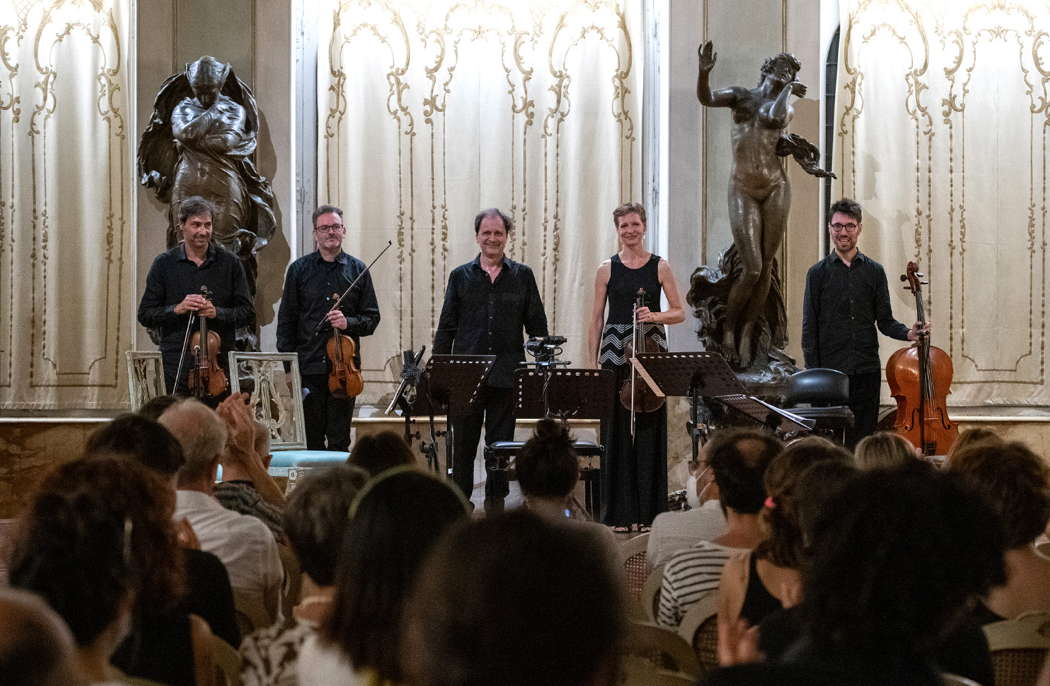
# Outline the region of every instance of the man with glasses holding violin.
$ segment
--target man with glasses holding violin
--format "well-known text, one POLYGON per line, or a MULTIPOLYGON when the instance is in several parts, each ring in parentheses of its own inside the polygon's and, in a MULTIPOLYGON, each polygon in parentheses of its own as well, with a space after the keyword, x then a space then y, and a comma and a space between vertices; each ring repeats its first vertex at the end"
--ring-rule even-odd
POLYGON ((878 352, 877 328, 885 335, 901 341, 916 341, 919 333, 918 324, 910 328, 893 317, 885 272, 882 266, 859 251, 857 245, 862 229, 862 208, 856 201, 844 198, 831 205, 828 227, 833 250, 828 256, 811 267, 807 275, 803 308, 802 345, 806 367, 835 369, 849 375, 850 407, 854 415, 854 426, 848 440, 851 449, 862 438, 874 432, 877 424, 882 370, 878 352))
POLYGON ((329 391, 328 378, 331 363, 326 354, 326 344, 334 330, 351 337, 355 345, 354 364, 360 369, 360 337, 371 335, 379 325, 380 313, 370 274, 365 273, 336 309, 332 309, 335 301, 367 267, 362 261, 342 251, 342 244, 346 231, 341 208, 322 204, 312 213, 313 235, 317 250, 293 262, 288 268, 279 312, 276 336, 278 351, 298 353, 303 390, 303 405, 308 450, 347 451, 349 444, 351 420, 355 403, 355 397, 337 397, 329 391))

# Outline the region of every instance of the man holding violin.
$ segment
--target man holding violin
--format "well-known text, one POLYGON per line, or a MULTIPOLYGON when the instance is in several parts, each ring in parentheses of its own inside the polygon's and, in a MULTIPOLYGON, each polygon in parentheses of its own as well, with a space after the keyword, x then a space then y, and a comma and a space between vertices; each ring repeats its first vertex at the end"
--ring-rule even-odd
MULTIPOLYGON (((380 313, 371 278, 363 262, 342 251, 342 244, 346 231, 341 208, 323 204, 313 212, 314 238, 317 250, 293 262, 288 268, 278 315, 277 334, 277 350, 298 353, 304 395, 303 402, 308 450, 347 451, 349 444, 351 420, 355 403, 354 394, 329 389, 329 378, 334 366, 325 349, 334 333, 349 336, 355 346, 353 355, 335 362, 341 366, 351 365, 360 371, 360 337, 372 335, 380 320, 380 313), (360 276, 358 283, 335 308, 336 299, 360 276)), ((335 350, 345 351, 344 338, 336 338, 335 350)))
MULTIPOLYGON (((192 196, 182 201, 178 208, 179 229, 182 239, 179 244, 156 257, 147 275, 145 289, 138 308, 138 322, 151 330, 151 336, 159 345, 163 361, 166 389, 173 394, 188 393, 187 380, 196 362, 192 351, 182 349, 188 342, 187 328, 191 314, 204 319, 207 327, 219 335, 220 350, 208 352, 222 369, 226 368, 227 353, 234 345, 236 328, 251 325, 255 319, 254 306, 240 259, 212 241, 212 226, 215 209, 209 201, 199 196, 192 196), (184 358, 179 376, 179 361, 184 358)), ((217 394, 203 393, 203 399, 214 405, 226 394, 224 390, 217 394)))
POLYGON ((862 208, 856 201, 844 198, 834 203, 829 210, 828 230, 834 251, 812 267, 807 274, 803 308, 802 347, 807 368, 825 367, 837 370, 849 375, 850 407, 854 415, 854 426, 848 441, 851 448, 861 439, 874 432, 877 424, 882 371, 879 357, 876 327, 885 335, 901 341, 918 340, 919 324, 910 328, 893 317, 885 272, 882 266, 859 251, 857 245, 862 229, 862 208))

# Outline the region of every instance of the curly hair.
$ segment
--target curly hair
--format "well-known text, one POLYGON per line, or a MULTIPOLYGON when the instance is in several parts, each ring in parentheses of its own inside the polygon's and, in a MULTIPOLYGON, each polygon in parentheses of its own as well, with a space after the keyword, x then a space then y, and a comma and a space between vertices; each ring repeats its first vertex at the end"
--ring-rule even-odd
POLYGON ((572 492, 579 478, 579 469, 577 456, 573 447, 573 440, 567 428, 562 424, 546 417, 537 423, 534 435, 521 448, 515 461, 516 470, 522 492, 527 496, 546 498, 566 497, 572 492))
POLYGON ((124 458, 104 456, 78 460, 58 466, 44 478, 29 505, 15 535, 10 562, 10 585, 40 594, 68 624, 79 646, 88 645, 117 618, 121 603, 133 593, 136 617, 173 610, 184 590, 184 570, 173 521, 174 493, 168 484, 145 467, 124 458))
POLYGON ((916 459, 916 450, 909 441, 899 434, 886 431, 880 431, 863 438, 857 445, 854 452, 858 468, 865 470, 900 467, 916 459))
POLYGON ((740 429, 716 433, 707 450, 707 461, 711 468, 719 491, 722 505, 744 514, 755 514, 761 510, 766 496, 763 480, 768 467, 784 447, 782 442, 768 432, 748 429, 740 429))
POLYGON ((373 478, 357 495, 350 509, 350 520, 340 545, 335 582, 336 588, 331 613, 321 628, 321 639, 338 647, 356 669, 373 668, 383 681, 403 682, 400 658, 402 616, 409 589, 425 556, 445 530, 457 520, 466 517, 466 504, 459 492, 446 482, 414 467, 397 467, 373 478))
POLYGON ((378 433, 361 436, 356 441, 346 463, 363 469, 371 475, 377 475, 391 468, 402 465, 414 465, 417 461, 410 446, 399 433, 392 431, 383 431, 378 433))
POLYGON ((767 537, 757 547, 755 552, 759 559, 766 559, 778 566, 797 569, 805 559, 804 542, 798 520, 796 490, 806 468, 819 462, 829 460, 851 463, 853 458, 847 450, 823 438, 811 436, 791 443, 775 458, 766 471, 764 483, 769 505, 763 509, 761 522, 767 537))
POLYGON ((358 467, 345 465, 337 465, 321 472, 309 475, 298 484, 289 497, 284 509, 283 520, 284 530, 304 572, 318 585, 328 586, 333 585, 338 552, 348 521, 348 512, 353 500, 369 478, 368 472, 358 467))
POLYGON ((814 527, 814 549, 818 551, 804 579, 804 615, 816 650, 878 651, 882 655, 897 649, 929 654, 967 611, 970 600, 1005 582, 1003 551, 1005 542, 997 518, 985 501, 970 490, 956 474, 936 471, 918 463, 895 470, 863 472, 829 500, 814 527))
POLYGON ((620 576, 608 548, 590 531, 573 523, 547 520, 525 509, 465 522, 454 528, 437 546, 416 581, 408 612, 405 660, 411 683, 421 686, 524 686, 528 685, 571 686, 587 683, 613 683, 594 679, 618 653, 626 625, 624 596, 620 576))
POLYGON ((840 213, 848 215, 860 224, 862 221, 862 209, 860 204, 849 198, 841 198, 833 203, 830 207, 827 214, 828 218, 829 225, 832 217, 835 213, 840 213))
POLYGON ((996 443, 983 442, 976 443, 954 455, 948 469, 962 477, 971 488, 985 498, 1002 521, 1008 550, 1030 545, 1045 529, 1050 518, 1050 487, 1048 483, 1050 472, 1042 459, 1021 442, 1005 442, 996 443))

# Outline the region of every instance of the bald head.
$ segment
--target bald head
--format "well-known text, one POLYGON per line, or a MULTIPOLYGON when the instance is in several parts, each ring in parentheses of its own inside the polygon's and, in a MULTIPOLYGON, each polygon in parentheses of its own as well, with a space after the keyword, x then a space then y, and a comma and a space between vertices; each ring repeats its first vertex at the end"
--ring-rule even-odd
POLYGON ((217 413, 195 399, 189 398, 179 401, 170 407, 161 415, 159 422, 166 427, 179 442, 184 453, 185 463, 178 473, 178 483, 180 487, 203 480, 209 480, 214 466, 225 449, 227 438, 227 427, 217 413))
POLYGON ((8 686, 65 686, 82 683, 74 677, 73 669, 74 641, 68 628, 62 620, 44 601, 34 594, 9 588, 0 588, 0 673, 8 686))

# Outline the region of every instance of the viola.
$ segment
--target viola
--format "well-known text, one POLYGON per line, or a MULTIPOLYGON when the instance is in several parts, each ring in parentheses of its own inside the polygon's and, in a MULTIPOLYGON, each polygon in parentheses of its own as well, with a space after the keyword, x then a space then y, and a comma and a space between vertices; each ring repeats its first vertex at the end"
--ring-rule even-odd
MULTIPOLYGON (((328 382, 330 394, 337 398, 355 397, 362 392, 364 382, 360 371, 354 361, 356 350, 355 343, 351 337, 340 333, 338 329, 333 327, 333 334, 326 344, 326 352, 331 364, 328 382)), ((333 295, 333 302, 339 302, 339 293, 333 295)))
POLYGON ((911 442, 922 455, 945 455, 958 437, 958 427, 948 417, 946 397, 950 391, 953 373, 953 365, 950 356, 943 350, 930 344, 921 291, 920 273, 915 262, 909 262, 901 280, 907 282, 906 289, 912 291, 921 332, 916 342, 893 353, 887 363, 886 374, 891 394, 898 404, 894 430, 911 442))
POLYGON ((638 353, 657 352, 655 343, 647 335, 650 328, 638 321, 637 312, 645 303, 646 291, 640 287, 635 300, 632 321, 632 339, 625 345, 625 356, 630 360, 631 370, 630 377, 622 384, 619 394, 620 404, 632 413, 632 436, 635 413, 648 413, 656 411, 664 405, 665 399, 656 395, 644 380, 640 379, 632 361, 638 353))
MULTIPOLYGON (((193 365, 187 377, 187 386, 194 397, 203 400, 215 399, 228 390, 228 380, 225 373, 217 362, 221 347, 221 338, 215 331, 209 330, 206 316, 199 316, 199 328, 190 337, 190 349, 193 355, 193 365)), ((201 293, 208 301, 212 300, 208 286, 201 286, 201 293)))

